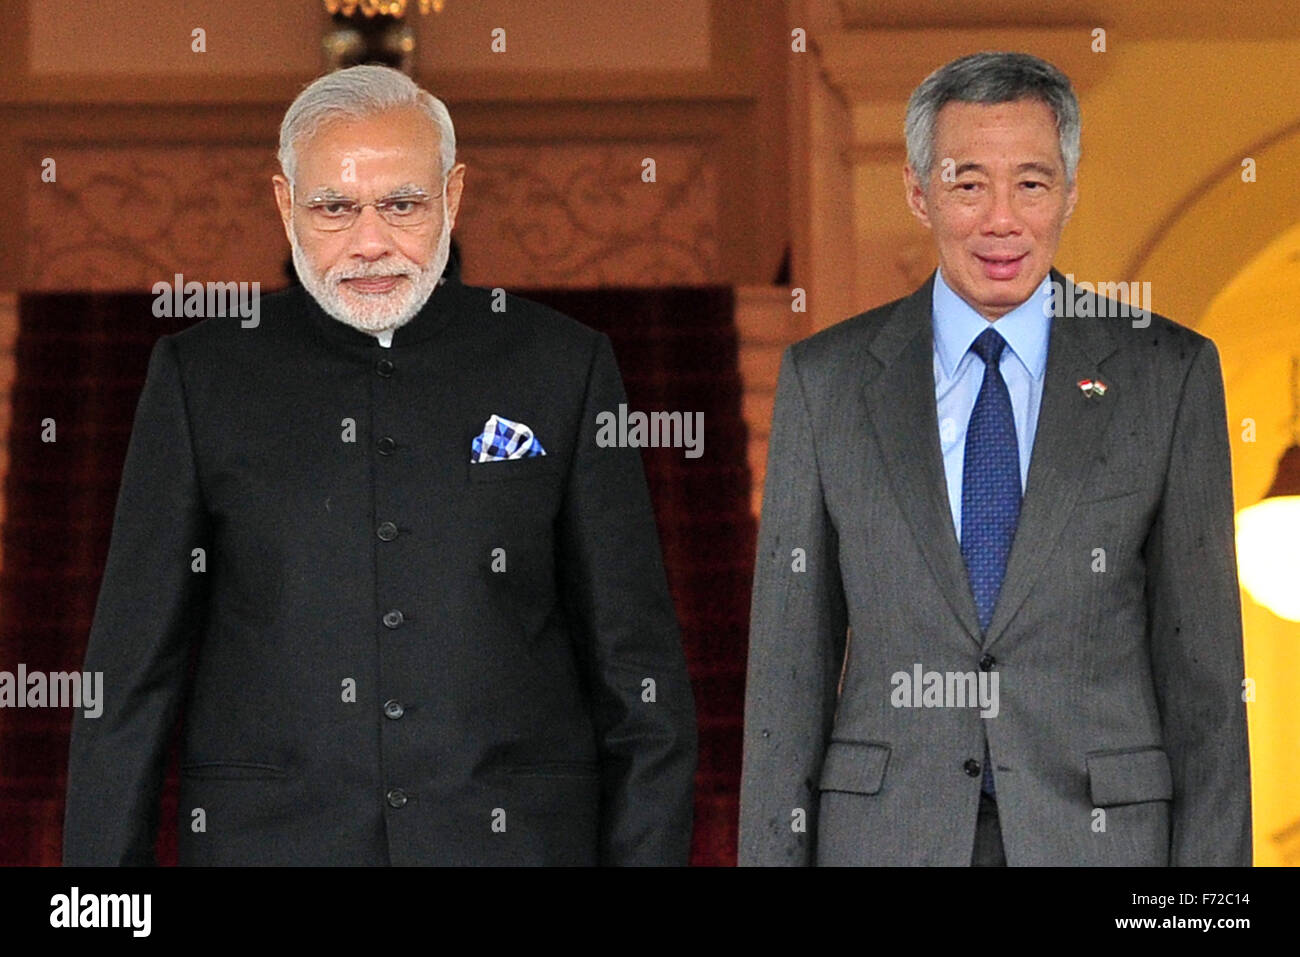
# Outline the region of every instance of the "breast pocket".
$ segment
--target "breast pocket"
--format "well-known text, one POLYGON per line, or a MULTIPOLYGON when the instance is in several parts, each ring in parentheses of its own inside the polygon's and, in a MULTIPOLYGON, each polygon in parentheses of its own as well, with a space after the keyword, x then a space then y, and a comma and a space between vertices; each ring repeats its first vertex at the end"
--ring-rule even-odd
POLYGON ((469 462, 468 467, 468 478, 471 484, 508 481, 537 480, 551 481, 558 480, 562 473, 562 465, 560 459, 553 455, 542 455, 527 458, 481 462, 469 462))
POLYGON ((1122 412, 1111 425, 1106 435, 1091 454, 1075 463, 1075 467, 1083 470, 1084 476, 1077 502, 1083 504, 1119 501, 1147 491, 1161 479, 1152 466, 1159 460, 1159 441, 1145 432, 1145 427, 1124 422, 1122 412))
POLYGON ((1076 505, 1081 506, 1105 503, 1117 503, 1125 499, 1129 499, 1141 494, 1146 489, 1134 487, 1117 489, 1113 488, 1085 489, 1076 505))

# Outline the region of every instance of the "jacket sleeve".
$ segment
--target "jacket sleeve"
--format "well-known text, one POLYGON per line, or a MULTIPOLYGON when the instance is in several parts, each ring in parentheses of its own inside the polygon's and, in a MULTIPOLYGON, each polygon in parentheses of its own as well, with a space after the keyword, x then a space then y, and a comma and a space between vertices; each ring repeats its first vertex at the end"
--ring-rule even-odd
POLYGON ((585 397, 560 520, 558 565, 565 597, 589 682, 602 777, 600 860, 601 864, 687 865, 692 837, 697 740, 693 694, 660 551, 660 543, 638 448, 600 447, 597 442, 597 416, 602 412, 615 413, 627 400, 609 340, 600 335, 590 364, 585 397))
POLYGON ((1164 744, 1172 768, 1173 792, 1170 861, 1171 865, 1250 865, 1252 861, 1251 797, 1246 712, 1242 694, 1244 670, 1240 600, 1235 557, 1233 493, 1224 394, 1217 349, 1206 339, 1190 365, 1178 409, 1162 501, 1145 546, 1150 649, 1164 744))
POLYGON ((847 615, 838 562, 838 539, 824 504, 815 437, 793 351, 787 349, 782 361, 773 416, 752 599, 739 827, 739 865, 813 865, 819 793, 817 783, 834 717, 847 631, 847 615))
POLYGON ((168 747, 183 689, 189 646, 202 621, 205 599, 204 574, 192 571, 192 549, 206 546, 206 513, 202 504, 178 363, 169 336, 154 345, 135 415, 114 516, 110 545, 84 662, 85 672, 103 672, 103 709, 98 718, 75 712, 69 756, 63 851, 64 865, 154 864, 161 787, 168 747))

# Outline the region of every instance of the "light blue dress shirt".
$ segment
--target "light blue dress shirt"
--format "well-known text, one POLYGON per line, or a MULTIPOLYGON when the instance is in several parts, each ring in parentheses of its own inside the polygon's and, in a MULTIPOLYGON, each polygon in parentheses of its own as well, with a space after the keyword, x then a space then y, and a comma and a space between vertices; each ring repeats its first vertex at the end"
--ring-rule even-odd
MULTIPOLYGON (((940 442, 955 533, 960 542, 963 469, 967 427, 983 380, 984 362, 969 347, 990 324, 944 282, 941 270, 936 273, 932 299, 932 315, 934 338, 934 373, 940 442)), ((1025 488, 1041 402, 1052 313, 1043 303, 1052 301, 1049 275, 1026 301, 991 324, 1008 343, 1000 358, 1000 369, 1010 395, 1018 443, 1022 495, 1025 488)))

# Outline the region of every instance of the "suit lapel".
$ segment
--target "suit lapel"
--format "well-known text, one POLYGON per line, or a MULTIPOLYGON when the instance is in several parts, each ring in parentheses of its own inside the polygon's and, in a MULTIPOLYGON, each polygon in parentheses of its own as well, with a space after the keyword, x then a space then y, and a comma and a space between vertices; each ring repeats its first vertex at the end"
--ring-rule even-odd
MULTIPOLYGON (((1088 469, 1109 423, 1116 402, 1085 398, 1077 382, 1097 376, 1101 363, 1116 350, 1107 319, 1053 318, 1042 397, 1025 493, 1008 566, 987 635, 981 637, 977 613, 952 519, 938 434, 933 372, 932 275, 921 288, 899 303, 869 348, 882 367, 865 384, 862 394, 864 409, 884 458, 885 472, 917 545, 954 614, 976 645, 993 645, 1028 596, 1055 545, 1082 490, 1088 469)), ((1050 276, 1072 301, 1076 292, 1054 268, 1050 276)))
POLYGON ((933 363, 932 294, 934 275, 917 291, 899 303, 871 343, 870 350, 883 366, 865 385, 861 397, 884 461, 884 470, 920 551, 955 615, 976 645, 981 641, 977 613, 952 521, 938 432, 933 363))
MULTIPOLYGON (((1004 632, 1008 624, 1027 597, 1052 552, 1082 489, 1086 476, 1117 403, 1083 395, 1078 380, 1097 377, 1100 363, 1117 348, 1109 325, 1113 319, 1055 317, 1052 321, 1041 404, 1024 497, 1005 576, 983 646, 991 646, 1004 632)), ((1050 275, 1071 302, 1075 291, 1054 268, 1050 275)))

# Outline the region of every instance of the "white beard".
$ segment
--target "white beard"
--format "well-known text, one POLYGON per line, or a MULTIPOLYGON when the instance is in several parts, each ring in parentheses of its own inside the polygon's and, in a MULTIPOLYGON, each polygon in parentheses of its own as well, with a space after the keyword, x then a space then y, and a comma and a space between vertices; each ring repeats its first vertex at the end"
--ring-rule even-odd
POLYGON ((345 262, 322 274, 315 271, 303 252, 294 230, 291 238, 292 260, 302 285, 327 314, 339 321, 364 332, 375 334, 402 326, 419 313, 440 281, 449 258, 451 229, 448 217, 444 214, 442 232, 434 255, 424 269, 400 253, 369 264, 345 262), (340 283, 345 279, 402 274, 407 279, 389 293, 363 293, 344 289, 340 283))

